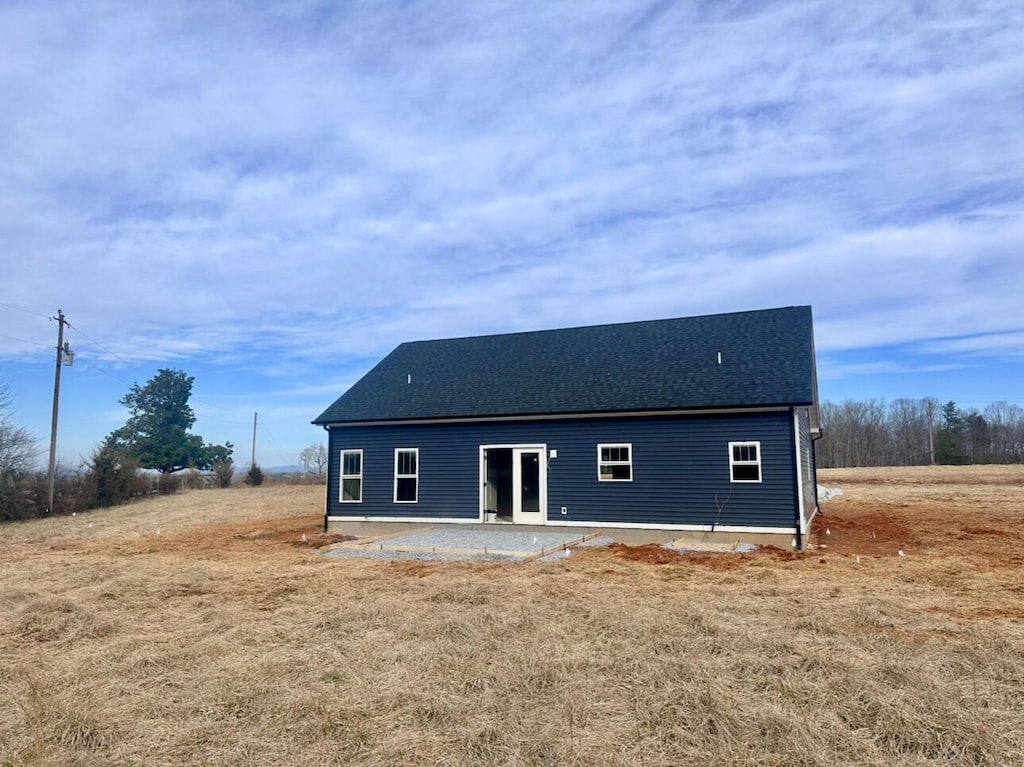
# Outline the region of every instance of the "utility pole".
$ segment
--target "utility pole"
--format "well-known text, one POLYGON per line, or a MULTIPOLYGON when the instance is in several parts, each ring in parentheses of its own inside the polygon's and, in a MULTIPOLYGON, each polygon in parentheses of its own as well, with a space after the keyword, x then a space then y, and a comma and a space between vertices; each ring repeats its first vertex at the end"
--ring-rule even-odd
POLYGON ((250 467, 251 468, 256 465, 255 459, 256 451, 256 441, 257 421, 258 413, 254 412, 253 434, 252 441, 252 451, 250 467))
POLYGON ((53 506, 55 479, 56 445, 58 421, 58 413, 61 373, 62 365, 72 365, 74 356, 64 341, 64 327, 66 323, 62 310, 58 309, 57 318, 50 318, 58 321, 58 337, 56 351, 56 358, 52 416, 48 474, 48 494, 47 513, 53 513, 53 506))
POLYGON ((925 404, 928 423, 928 436, 929 458, 929 465, 935 465, 934 422, 937 403, 933 398, 929 397, 924 400, 925 404))

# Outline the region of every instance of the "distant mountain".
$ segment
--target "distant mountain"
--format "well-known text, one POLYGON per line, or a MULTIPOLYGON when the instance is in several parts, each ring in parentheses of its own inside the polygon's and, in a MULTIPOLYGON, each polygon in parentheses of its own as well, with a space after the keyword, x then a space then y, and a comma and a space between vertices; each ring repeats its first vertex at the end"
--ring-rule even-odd
POLYGON ((296 465, 288 465, 269 467, 261 467, 261 470, 265 473, 279 474, 302 473, 305 471, 302 466, 296 465))

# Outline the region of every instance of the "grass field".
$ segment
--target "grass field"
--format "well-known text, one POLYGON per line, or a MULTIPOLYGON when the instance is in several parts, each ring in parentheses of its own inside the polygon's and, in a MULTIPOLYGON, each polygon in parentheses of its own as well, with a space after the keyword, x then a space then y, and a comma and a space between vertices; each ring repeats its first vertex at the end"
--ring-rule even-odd
POLYGON ((581 551, 555 564, 426 563, 324 558, 316 554, 323 488, 287 487, 199 491, 80 516, 0 526, 0 765, 760 765, 1024 765, 1024 467, 823 470, 820 482, 845 494, 825 504, 815 551, 673 557, 657 565, 644 547, 581 551))

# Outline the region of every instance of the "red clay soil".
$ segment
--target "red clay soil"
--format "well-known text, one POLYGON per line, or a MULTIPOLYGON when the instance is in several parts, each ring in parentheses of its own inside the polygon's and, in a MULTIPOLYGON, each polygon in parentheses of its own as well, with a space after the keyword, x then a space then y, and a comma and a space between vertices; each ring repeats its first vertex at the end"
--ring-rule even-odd
POLYGON ((761 554, 740 554, 724 553, 689 553, 684 556, 685 563, 699 565, 707 569, 717 571, 732 571, 749 564, 751 560, 761 554))
POLYGON ((293 516, 281 518, 265 518, 242 523, 226 523, 164 532, 122 541, 101 541, 78 544, 77 548, 102 550, 110 548, 126 553, 173 552, 177 554, 210 555, 251 552, 255 549, 264 555, 274 551, 285 551, 291 547, 314 549, 345 540, 352 540, 354 536, 323 534, 322 529, 322 518, 297 518, 293 516))
POLYGON ((767 545, 759 548, 759 553, 780 561, 791 561, 804 558, 804 553, 784 549, 771 545, 767 545))
POLYGON ((682 561, 684 557, 680 552, 668 549, 657 543, 652 543, 632 546, 616 542, 611 544, 609 548, 617 557, 631 561, 652 564, 661 564, 678 563, 682 561))
POLYGON ((911 531, 906 522, 891 509, 861 511, 857 509, 851 513, 830 511, 816 517, 812 525, 812 540, 827 551, 840 554, 871 556, 897 556, 899 551, 907 548, 911 539, 911 531))

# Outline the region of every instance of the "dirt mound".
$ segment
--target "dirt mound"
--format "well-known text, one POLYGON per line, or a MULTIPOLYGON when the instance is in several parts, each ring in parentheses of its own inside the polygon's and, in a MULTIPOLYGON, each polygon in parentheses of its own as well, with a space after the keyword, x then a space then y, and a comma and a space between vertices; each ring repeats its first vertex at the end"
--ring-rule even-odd
POLYGON ((618 557, 631 561, 652 564, 664 564, 681 562, 684 558, 680 552, 667 549, 659 544, 654 543, 638 545, 628 545, 616 542, 611 544, 608 548, 618 557))
POLYGON ((767 556, 780 561, 791 561, 803 558, 803 554, 771 545, 760 547, 759 551, 762 555, 767 556))

